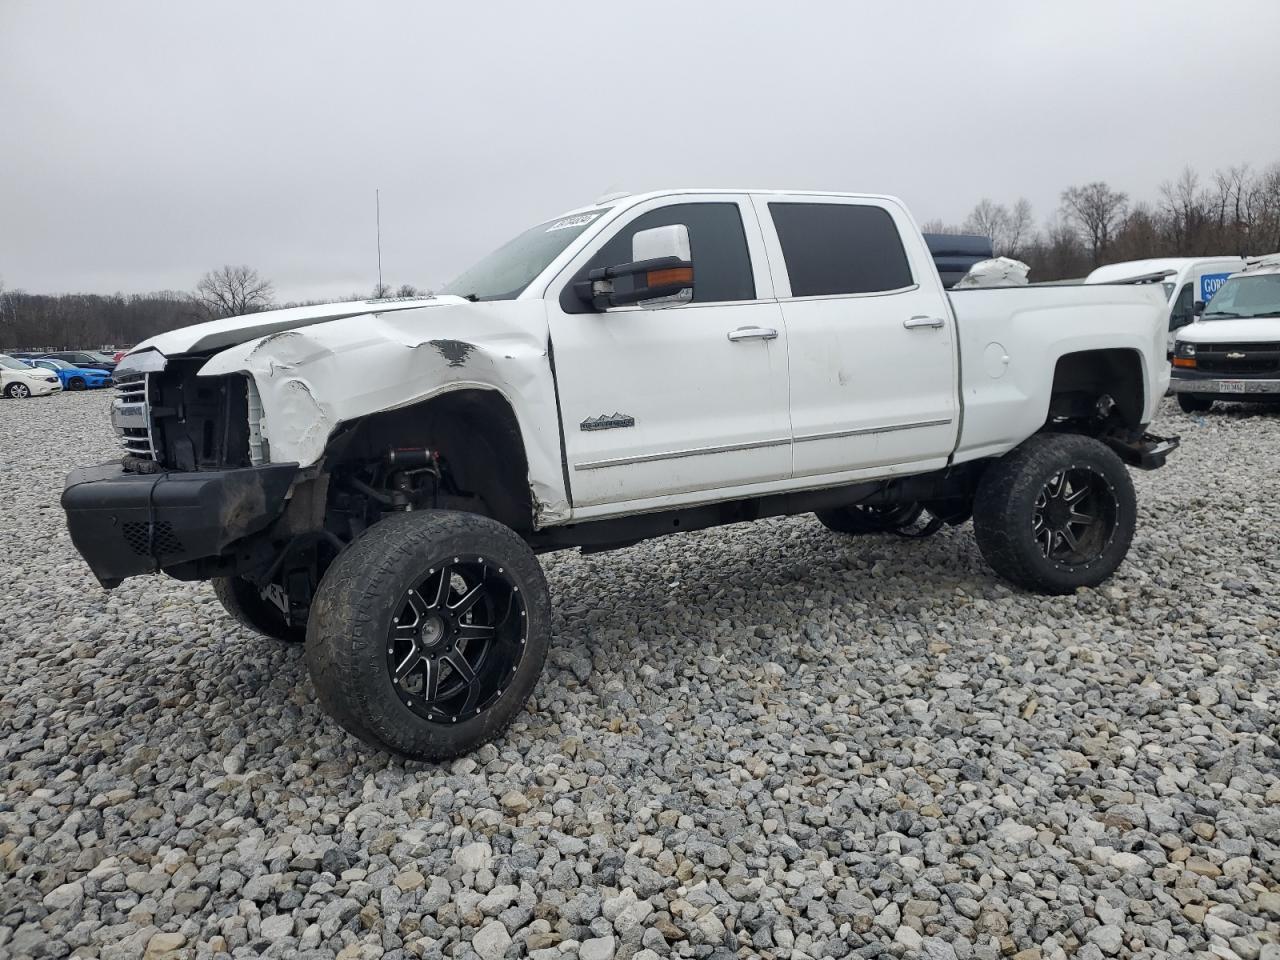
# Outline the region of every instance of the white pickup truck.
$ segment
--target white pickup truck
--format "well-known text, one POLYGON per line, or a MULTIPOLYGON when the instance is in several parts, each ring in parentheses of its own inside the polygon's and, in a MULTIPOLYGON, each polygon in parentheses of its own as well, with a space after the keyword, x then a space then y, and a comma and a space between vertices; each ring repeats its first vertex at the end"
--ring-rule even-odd
POLYGON ((832 530, 860 534, 903 527, 927 509, 936 523, 972 521, 981 552, 999 574, 1027 588, 1056 594, 1098 584, 1122 563, 1135 529, 1135 493, 1125 465, 1158 467, 1176 443, 1145 433, 1168 384, 1163 289, 1128 285, 944 291, 922 236, 905 207, 890 196, 683 189, 602 201, 526 230, 435 296, 288 309, 199 324, 142 342, 117 366, 113 421, 125 449, 124 459, 72 472, 62 498, 73 540, 105 587, 157 569, 182 579, 210 579, 230 614, 263 634, 304 641, 319 700, 352 734, 406 758, 448 758, 496 737, 515 716, 535 685, 550 641, 550 597, 536 553, 570 547, 596 552, 686 530, 811 511, 832 530))

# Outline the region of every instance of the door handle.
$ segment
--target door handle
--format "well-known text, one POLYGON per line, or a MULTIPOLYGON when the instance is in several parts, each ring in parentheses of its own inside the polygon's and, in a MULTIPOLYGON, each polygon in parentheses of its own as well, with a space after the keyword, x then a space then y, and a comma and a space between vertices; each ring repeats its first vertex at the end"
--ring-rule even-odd
POLYGON ((923 316, 913 316, 903 322, 903 326, 908 329, 920 328, 924 327, 933 328, 942 328, 945 323, 944 319, 935 317, 923 316))
POLYGON ((746 326, 738 328, 727 333, 727 339, 732 342, 752 340, 771 340, 778 338, 778 330, 771 328, 766 328, 755 326, 746 326))

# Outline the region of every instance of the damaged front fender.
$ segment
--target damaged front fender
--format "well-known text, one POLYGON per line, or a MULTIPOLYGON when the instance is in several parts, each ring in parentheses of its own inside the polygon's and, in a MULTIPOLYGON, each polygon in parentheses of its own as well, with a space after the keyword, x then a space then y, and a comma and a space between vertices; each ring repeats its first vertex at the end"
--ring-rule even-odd
POLYGON ((343 319, 295 330, 278 332, 229 348, 213 356, 200 370, 200 376, 246 375, 251 378, 257 393, 258 421, 249 425, 270 462, 294 461, 305 468, 319 463, 336 428, 363 417, 416 404, 456 389, 478 388, 499 391, 515 413, 528 461, 536 527, 569 520, 570 508, 561 465, 554 387, 546 347, 545 311, 540 301, 506 301, 476 304, 445 302, 411 311, 343 319))

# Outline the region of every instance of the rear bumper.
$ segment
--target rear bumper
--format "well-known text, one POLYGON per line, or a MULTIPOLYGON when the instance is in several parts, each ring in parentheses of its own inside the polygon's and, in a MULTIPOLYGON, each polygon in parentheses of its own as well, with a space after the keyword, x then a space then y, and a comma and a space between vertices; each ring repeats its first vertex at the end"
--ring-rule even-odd
POLYGON ((1174 376, 1170 382, 1170 392, 1202 394, 1224 397, 1258 394, 1280 396, 1280 379, 1269 379, 1238 377, 1200 376, 1174 376))
POLYGON ((114 587, 125 578, 223 554, 233 543, 266 528, 280 515, 297 468, 293 463, 223 471, 140 474, 126 473, 118 462, 74 470, 68 475, 61 499, 73 543, 104 587, 114 587))

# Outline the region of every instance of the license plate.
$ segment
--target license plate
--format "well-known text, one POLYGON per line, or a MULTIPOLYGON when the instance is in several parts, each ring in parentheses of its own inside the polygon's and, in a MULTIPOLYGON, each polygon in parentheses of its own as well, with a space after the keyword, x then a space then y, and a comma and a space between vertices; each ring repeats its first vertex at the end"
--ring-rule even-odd
POLYGON ((1227 380, 1219 382, 1218 389, 1224 393, 1246 393, 1248 384, 1244 381, 1233 381, 1227 380))

